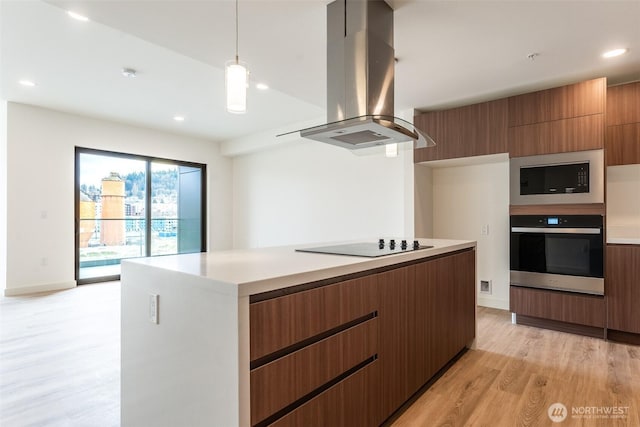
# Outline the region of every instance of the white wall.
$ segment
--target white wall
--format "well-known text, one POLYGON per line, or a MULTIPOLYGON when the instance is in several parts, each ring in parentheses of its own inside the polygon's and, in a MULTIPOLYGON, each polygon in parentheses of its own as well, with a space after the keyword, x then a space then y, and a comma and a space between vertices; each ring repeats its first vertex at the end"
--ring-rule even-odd
POLYGON ((233 166, 234 222, 234 246, 240 248, 334 241, 391 236, 402 236, 405 232, 405 170, 406 156, 411 156, 411 151, 401 151, 397 158, 387 158, 383 155, 358 156, 345 149, 313 141, 298 138, 279 147, 234 158, 233 166))
POLYGON ((607 175, 606 179, 607 185, 607 227, 621 227, 630 229, 634 237, 640 236, 640 165, 632 165, 612 166, 607 168, 607 175))
POLYGON ((7 209, 6 203, 7 199, 6 195, 7 193, 7 128, 6 124, 7 114, 7 102, 0 99, 0 289, 5 288, 6 278, 6 265, 7 227, 6 217, 7 209))
POLYGON ((5 294, 9 295, 70 287, 74 286, 74 146, 197 162, 207 164, 209 228, 208 233, 209 249, 222 249, 231 247, 231 160, 219 155, 219 146, 214 142, 39 108, 15 103, 8 103, 7 122, 8 131, 7 204, 7 262, 5 294))
POLYGON ((433 217, 434 213, 433 198, 433 168, 420 164, 414 166, 414 204, 415 235, 418 237, 433 237, 433 217))
POLYGON ((478 305, 505 309, 509 307, 509 163, 506 159, 494 163, 438 168, 432 169, 433 193, 433 238, 469 239, 477 241, 478 305), (492 280, 492 295, 479 293, 479 280, 492 280), (488 225, 488 235, 482 235, 482 227, 488 225))

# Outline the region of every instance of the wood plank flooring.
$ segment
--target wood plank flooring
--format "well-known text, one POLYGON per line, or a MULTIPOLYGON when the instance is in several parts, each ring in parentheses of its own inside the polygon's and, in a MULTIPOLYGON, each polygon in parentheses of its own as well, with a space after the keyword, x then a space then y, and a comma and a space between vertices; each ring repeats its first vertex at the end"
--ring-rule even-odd
POLYGON ((0 297, 0 427, 24 427, 29 426, 102 427, 119 426, 120 416, 120 282, 79 286, 69 290, 27 297, 0 297))
MULTIPOLYGON (((469 351, 393 422, 393 426, 595 426, 640 426, 640 348, 591 338, 511 324, 509 312, 479 307, 477 349, 469 351), (592 411, 614 407, 629 407, 622 418, 603 418, 602 414, 572 418, 571 409, 592 411), (548 406, 557 402, 564 404, 570 413, 563 423, 552 423, 547 414, 548 406)), ((115 282, 82 286, 71 290, 28 297, 0 297, 0 427, 46 426, 95 427, 119 426, 120 283, 115 282)))
POLYGON ((393 427, 416 426, 604 426, 640 426, 640 348, 587 337, 511 324, 509 312, 479 307, 477 349, 469 351, 421 396, 393 423, 393 427), (555 403, 561 403, 567 408, 568 416, 562 423, 553 423, 548 415, 548 407, 555 403), (612 417, 594 411, 606 411, 617 406, 617 411, 626 412, 623 417, 612 417))

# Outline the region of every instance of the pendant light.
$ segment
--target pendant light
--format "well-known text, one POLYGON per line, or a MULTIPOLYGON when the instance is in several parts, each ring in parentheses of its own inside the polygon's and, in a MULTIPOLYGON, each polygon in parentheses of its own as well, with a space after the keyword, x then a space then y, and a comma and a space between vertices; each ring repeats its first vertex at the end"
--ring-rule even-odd
POLYGON ((238 48, 238 0, 235 0, 235 60, 226 61, 225 68, 226 98, 226 110, 231 113, 241 114, 246 112, 246 103, 248 79, 248 71, 245 63, 239 61, 238 48))

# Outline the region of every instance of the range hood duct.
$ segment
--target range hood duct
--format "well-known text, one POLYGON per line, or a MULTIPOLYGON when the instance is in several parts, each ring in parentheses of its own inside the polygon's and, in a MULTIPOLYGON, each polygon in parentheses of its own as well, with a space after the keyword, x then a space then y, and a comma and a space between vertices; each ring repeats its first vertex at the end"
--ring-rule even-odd
POLYGON ((300 130, 300 136, 350 149, 359 149, 388 144, 415 141, 416 148, 436 145, 432 139, 405 120, 394 117, 394 76, 395 60, 393 44, 393 10, 384 0, 337 0, 327 5, 327 124, 300 130))

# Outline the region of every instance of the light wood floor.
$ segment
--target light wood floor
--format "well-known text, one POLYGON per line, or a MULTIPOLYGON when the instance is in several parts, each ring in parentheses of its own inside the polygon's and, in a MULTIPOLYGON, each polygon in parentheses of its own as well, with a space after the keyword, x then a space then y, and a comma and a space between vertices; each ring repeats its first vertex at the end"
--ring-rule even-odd
MULTIPOLYGON (((394 426, 631 426, 640 426, 640 348, 557 332, 510 324, 509 312, 479 308, 477 349, 469 351, 427 391, 395 421, 394 426), (620 406, 629 408, 624 418, 567 418, 563 423, 553 424, 547 414, 548 406, 557 402, 564 404, 570 413, 575 408, 620 406)), ((71 290, 30 297, 0 298, 0 427, 42 426, 119 426, 120 283, 114 283, 80 286, 71 290)))
POLYGON ((79 286, 70 290, 29 297, 0 297, 0 427, 45 426, 85 427, 119 426, 120 413, 120 282, 79 286))
POLYGON ((469 351, 395 421, 393 427, 416 426, 624 426, 640 427, 640 348, 597 339, 513 324, 509 312, 479 307, 477 349, 469 351), (579 411, 594 407, 629 407, 625 418, 602 418, 585 416, 572 418, 573 407, 579 411), (563 422, 553 423, 547 413, 549 406, 560 402, 568 409, 568 416, 563 422))

